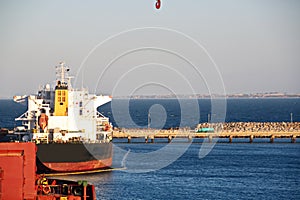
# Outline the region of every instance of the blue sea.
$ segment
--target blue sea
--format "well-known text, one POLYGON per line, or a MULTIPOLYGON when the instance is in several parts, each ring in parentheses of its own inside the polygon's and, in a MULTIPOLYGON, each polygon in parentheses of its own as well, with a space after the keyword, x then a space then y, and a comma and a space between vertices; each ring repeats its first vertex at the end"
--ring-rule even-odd
MULTIPOLYGON (((260 98, 262 99, 227 99, 224 105, 222 105, 223 101, 218 99, 213 102, 209 99, 201 99, 197 100, 187 99, 142 99, 124 100, 118 99, 114 100, 110 103, 100 107, 99 111, 110 118, 114 126, 119 126, 119 122, 123 128, 144 128, 148 126, 148 119, 149 113, 151 119, 150 128, 160 128, 165 129, 177 127, 194 127, 199 123, 210 121, 214 117, 212 113, 214 104, 225 107, 224 119, 222 118, 215 121, 226 122, 281 122, 300 121, 300 98, 272 99, 260 98), (161 121, 166 121, 162 125, 161 121)), ((222 108, 216 109, 216 115, 220 109, 222 115, 222 108)))
MULTIPOLYGON (((210 148, 206 156, 199 157, 199 151, 207 146, 200 140, 194 140, 193 143, 181 142, 170 144, 155 140, 154 144, 147 144, 136 142, 128 144, 123 140, 114 140, 114 154, 113 167, 118 168, 127 167, 127 169, 89 175, 62 177, 66 179, 79 180, 85 179, 96 185, 97 199, 276 199, 300 199, 300 142, 290 143, 290 139, 279 139, 274 143, 268 143, 268 140, 260 139, 251 144, 244 141, 231 143, 219 142, 210 148)), ((175 99, 163 99, 132 100, 128 101, 116 99, 111 103, 101 107, 100 112, 110 117, 114 125, 123 124, 128 128, 138 127, 165 128, 184 126, 195 127, 198 122, 206 122, 211 119, 212 111, 210 99, 198 99, 199 110, 189 104, 189 100, 180 101, 175 99), (194 114, 199 111, 199 117, 194 114)), ((227 99, 226 114, 224 121, 229 122, 239 121, 278 122, 300 121, 300 99, 227 99)), ((13 119, 26 111, 26 107, 9 100, 0 100, 0 127, 13 127, 17 125, 13 119)))

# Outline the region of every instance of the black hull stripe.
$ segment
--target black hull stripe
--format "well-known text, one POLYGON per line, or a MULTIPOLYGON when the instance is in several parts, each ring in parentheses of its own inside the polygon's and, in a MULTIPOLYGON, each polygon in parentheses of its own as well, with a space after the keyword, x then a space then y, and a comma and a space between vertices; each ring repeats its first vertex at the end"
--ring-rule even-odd
POLYGON ((62 144, 54 143, 52 144, 38 144, 37 156, 40 162, 53 163, 76 162, 84 162, 88 161, 97 160, 107 159, 112 157, 112 143, 104 143, 82 144, 62 144))

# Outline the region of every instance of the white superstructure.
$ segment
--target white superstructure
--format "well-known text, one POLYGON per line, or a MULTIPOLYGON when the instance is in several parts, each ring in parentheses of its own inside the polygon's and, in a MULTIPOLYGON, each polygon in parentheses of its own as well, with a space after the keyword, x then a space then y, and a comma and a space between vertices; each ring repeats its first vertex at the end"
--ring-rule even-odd
POLYGON ((98 96, 94 94, 89 94, 86 89, 74 89, 71 85, 71 78, 68 73, 70 68, 67 68, 62 61, 56 68, 56 85, 52 89, 49 84, 41 87, 37 95, 32 95, 28 96, 28 110, 15 120, 21 120, 23 125, 32 133, 31 138, 38 142, 75 142, 79 141, 86 142, 108 142, 111 140, 112 126, 108 118, 97 111, 98 107, 111 101, 111 96, 98 96))

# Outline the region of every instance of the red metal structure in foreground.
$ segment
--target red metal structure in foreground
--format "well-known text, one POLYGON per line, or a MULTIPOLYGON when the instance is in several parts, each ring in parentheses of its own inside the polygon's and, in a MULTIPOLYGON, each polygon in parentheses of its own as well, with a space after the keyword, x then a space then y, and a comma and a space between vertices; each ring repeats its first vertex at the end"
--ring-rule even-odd
POLYGON ((89 185, 86 181, 80 181, 76 182, 54 179, 48 179, 42 176, 36 174, 36 153, 37 149, 35 143, 12 143, 0 143, 0 199, 7 200, 51 200, 95 200, 96 198, 94 185, 89 185))

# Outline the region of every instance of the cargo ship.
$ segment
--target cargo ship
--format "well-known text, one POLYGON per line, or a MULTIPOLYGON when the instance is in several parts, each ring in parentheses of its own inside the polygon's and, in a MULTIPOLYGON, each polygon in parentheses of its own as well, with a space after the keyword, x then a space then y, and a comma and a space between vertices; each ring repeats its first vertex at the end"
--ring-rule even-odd
POLYGON ((98 107, 111 101, 111 97, 101 95, 89 94, 86 88, 77 89, 73 88, 71 84, 72 77, 69 74, 70 69, 62 62, 56 67, 56 78, 54 88, 47 84, 40 87, 37 94, 26 96, 28 110, 15 120, 22 122, 22 126, 15 127, 15 134, 19 135, 22 141, 30 141, 35 142, 37 146, 36 158, 38 173, 57 172, 88 171, 111 167, 112 161, 112 125, 108 118, 97 111, 98 107))

